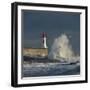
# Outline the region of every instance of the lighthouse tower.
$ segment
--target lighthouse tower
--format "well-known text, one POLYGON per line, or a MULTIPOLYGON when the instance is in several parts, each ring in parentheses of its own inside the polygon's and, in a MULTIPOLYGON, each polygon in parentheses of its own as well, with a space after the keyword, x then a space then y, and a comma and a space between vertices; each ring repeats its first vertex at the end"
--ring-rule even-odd
POLYGON ((48 48, 47 45, 47 41, 46 43, 47 37, 47 36, 45 32, 43 32, 42 35, 42 44, 43 48, 48 48))

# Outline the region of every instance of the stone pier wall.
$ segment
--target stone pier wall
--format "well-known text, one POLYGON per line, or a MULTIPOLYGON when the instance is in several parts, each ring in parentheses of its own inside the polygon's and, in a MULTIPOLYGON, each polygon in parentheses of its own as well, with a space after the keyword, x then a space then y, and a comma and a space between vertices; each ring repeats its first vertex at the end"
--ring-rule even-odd
POLYGON ((27 56, 36 57, 38 56, 43 57, 47 57, 48 55, 48 49, 46 48, 24 48, 23 51, 23 56, 27 56))

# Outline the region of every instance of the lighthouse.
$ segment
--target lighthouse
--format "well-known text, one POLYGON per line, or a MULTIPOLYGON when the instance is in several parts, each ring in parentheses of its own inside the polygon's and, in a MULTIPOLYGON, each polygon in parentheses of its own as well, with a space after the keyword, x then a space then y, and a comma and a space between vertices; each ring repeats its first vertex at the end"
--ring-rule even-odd
POLYGON ((47 45, 47 35, 44 31, 42 34, 42 47, 44 48, 48 48, 47 45))
POLYGON ((44 58, 48 57, 48 53, 47 40, 47 35, 45 32, 41 33, 40 37, 41 36, 40 38, 41 40, 40 39, 42 47, 38 48, 24 48, 23 51, 23 55, 26 56, 36 58, 40 58, 38 59, 43 58, 44 58))

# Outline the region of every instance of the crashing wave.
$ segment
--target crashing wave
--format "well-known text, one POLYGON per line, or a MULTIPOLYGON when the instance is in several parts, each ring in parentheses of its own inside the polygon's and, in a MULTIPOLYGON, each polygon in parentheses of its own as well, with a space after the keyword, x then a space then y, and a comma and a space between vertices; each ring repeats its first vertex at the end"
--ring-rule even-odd
POLYGON ((61 36, 55 39, 53 44, 51 48, 51 50, 48 56, 50 59, 60 60, 62 62, 70 63, 79 62, 80 60, 80 56, 77 54, 76 56, 75 53, 73 50, 68 37, 66 34, 62 34, 61 36))

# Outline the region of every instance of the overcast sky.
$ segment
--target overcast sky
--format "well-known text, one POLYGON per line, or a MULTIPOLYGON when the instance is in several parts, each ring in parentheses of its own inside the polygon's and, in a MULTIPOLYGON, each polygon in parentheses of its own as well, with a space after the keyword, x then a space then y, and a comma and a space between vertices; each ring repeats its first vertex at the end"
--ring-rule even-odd
POLYGON ((53 12, 49 11, 50 12, 46 11, 36 11, 34 10, 30 11, 32 10, 28 11, 26 10, 24 11, 23 9, 22 14, 22 28, 23 34, 22 32, 23 38, 22 36, 23 46, 25 47, 40 48, 41 48, 41 34, 42 32, 46 32, 47 34, 47 44, 49 48, 49 51, 55 38, 59 37, 60 35, 64 33, 68 35, 70 39, 70 43, 72 44, 73 49, 77 52, 79 52, 80 46, 80 15, 79 13, 63 12, 57 12, 51 11, 53 12))

